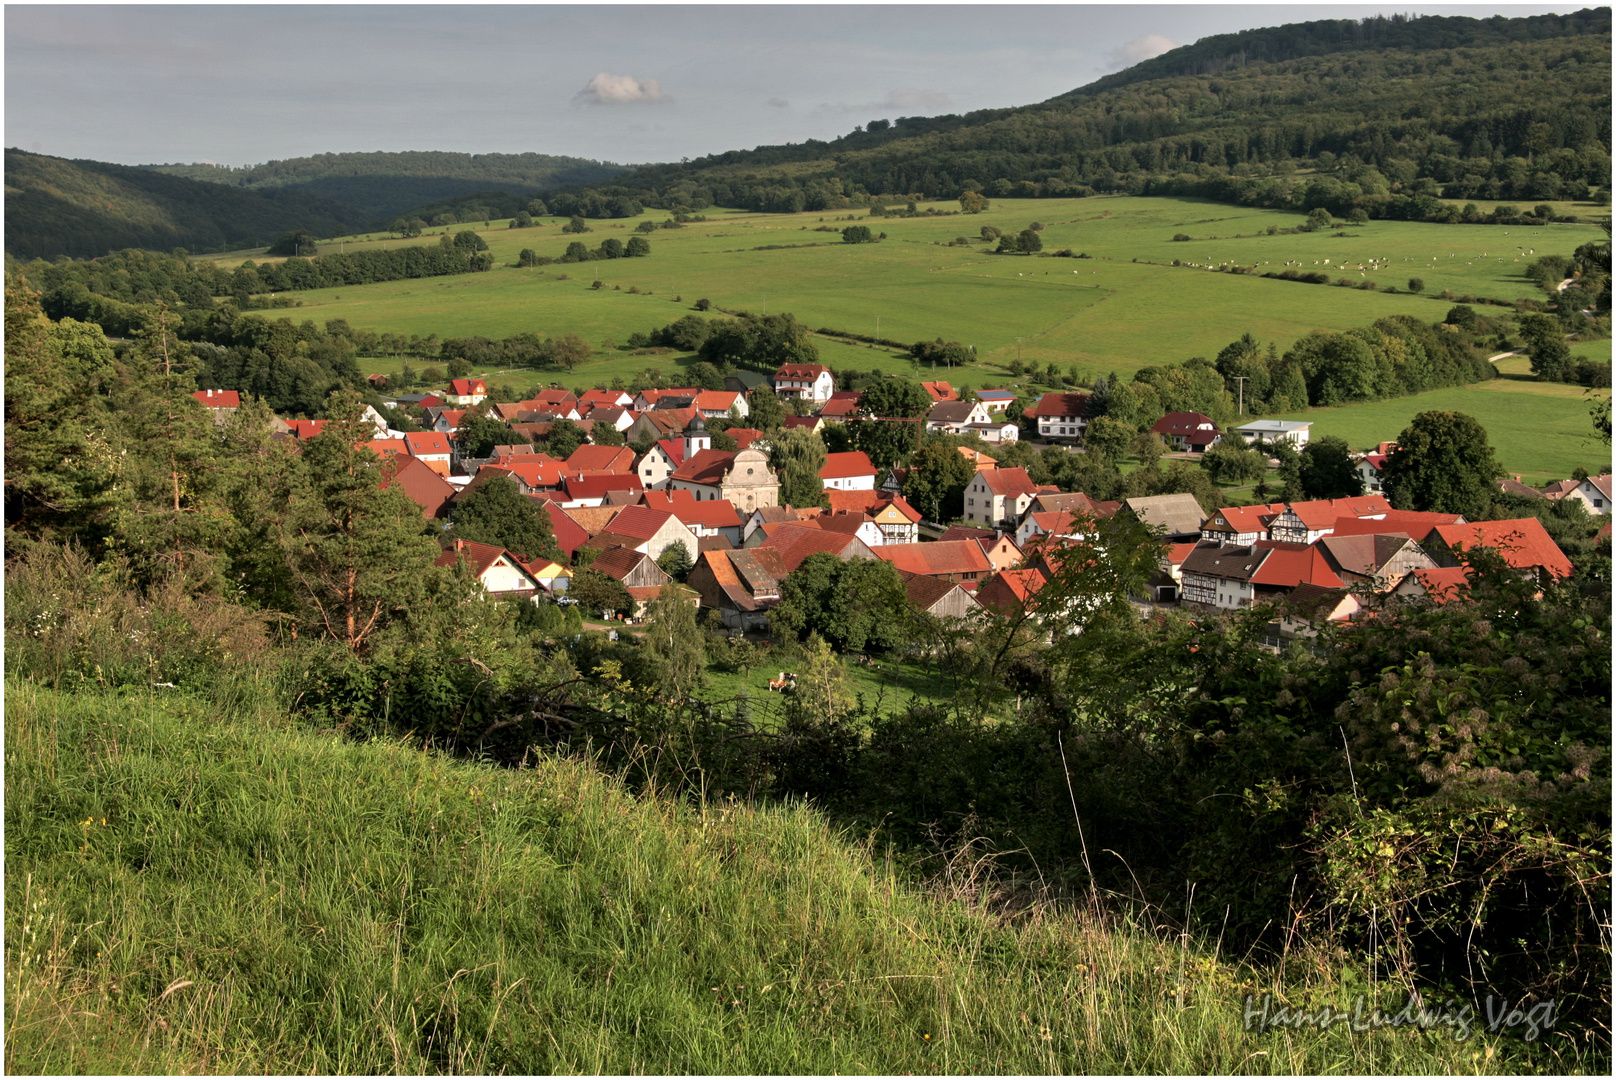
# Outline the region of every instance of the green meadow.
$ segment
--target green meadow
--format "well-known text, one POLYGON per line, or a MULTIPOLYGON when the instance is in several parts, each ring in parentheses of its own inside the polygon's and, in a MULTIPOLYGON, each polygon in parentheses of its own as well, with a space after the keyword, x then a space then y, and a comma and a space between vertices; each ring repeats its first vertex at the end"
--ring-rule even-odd
MULTIPOLYGON (((1385 440, 1395 440, 1417 413, 1434 410, 1458 411, 1475 417, 1486 429, 1498 460, 1510 475, 1520 475, 1527 484, 1540 485, 1567 477, 1578 464, 1594 475, 1611 468, 1611 448, 1596 436, 1587 411, 1594 396, 1609 398, 1609 389, 1589 392, 1578 386, 1538 382, 1526 372, 1527 360, 1522 357, 1499 362, 1503 377, 1486 383, 1437 390, 1404 398, 1289 414, 1279 418, 1312 421, 1311 436, 1337 436, 1359 449, 1370 448, 1385 440)), ((1610 341, 1587 343, 1602 348, 1604 357, 1610 357, 1610 341)))
MULTIPOLYGON (((666 324, 702 297, 723 308, 792 313, 809 328, 827 327, 908 342, 939 337, 977 347, 978 363, 954 371, 952 381, 975 387, 1001 384, 1011 358, 1077 367, 1082 378, 1213 354, 1246 331, 1282 347, 1313 329, 1348 329, 1396 313, 1437 321, 1451 304, 1436 297, 1444 290, 1508 300, 1539 294, 1520 270, 1535 254, 1564 253, 1605 234, 1593 225, 1449 226, 1387 221, 1304 234, 1266 233, 1300 224, 1302 215, 1181 199, 1100 197, 1068 200, 996 200, 984 214, 962 215, 954 203, 932 203, 944 216, 870 218, 866 212, 784 215, 708 211, 711 220, 649 234, 649 257, 521 269, 514 266, 523 247, 558 258, 572 240, 628 239, 639 220, 662 220, 665 214, 591 223, 591 234, 564 235, 558 218, 527 229, 480 228, 498 264, 486 274, 309 291, 293 315, 318 321, 342 317, 358 328, 445 337, 577 333, 596 346, 666 324), (996 256, 977 238, 982 225, 1016 232, 1037 220, 1045 253, 1068 248, 1090 259, 996 256), (1398 289, 1394 293, 1262 279, 1287 265, 1398 289), (854 220, 888 236, 881 244, 847 245, 839 230, 854 220), (1230 263, 1258 267, 1252 276, 1171 263, 1209 267, 1230 263), (1406 291, 1411 277, 1423 279, 1423 295, 1406 291)), ((910 370, 908 358, 820 338, 821 352, 832 366, 910 370)), ((411 240, 379 238, 340 244, 347 249, 432 242, 429 236, 411 240)), ((583 377, 611 377, 593 363, 583 377)), ((245 256, 217 259, 227 267, 245 256)))
MULTIPOLYGON (((990 888, 981 853, 967 847, 947 867, 914 865, 806 807, 636 794, 584 762, 540 754, 518 770, 454 760, 390 740, 359 741, 297 727, 263 694, 63 693, 11 678, 6 685, 5 1067, 9 1074, 554 1074, 1110 1073, 1423 1074, 1608 1071, 1607 1059, 1568 1044, 1414 1028, 1242 1031, 1244 995, 1279 989, 1295 1007, 1346 1006, 1367 987, 1338 954, 1298 939, 1269 965, 1205 940, 1079 902, 1057 902, 1034 881, 990 888)), ((1405 1002, 1403 986, 1369 990, 1390 1013, 1405 1002)))

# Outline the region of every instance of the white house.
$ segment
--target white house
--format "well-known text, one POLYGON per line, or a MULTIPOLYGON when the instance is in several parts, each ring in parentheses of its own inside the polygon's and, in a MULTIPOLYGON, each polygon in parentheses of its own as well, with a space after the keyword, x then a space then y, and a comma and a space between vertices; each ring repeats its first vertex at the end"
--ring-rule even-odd
POLYGON ((481 403, 487 396, 486 383, 481 379, 453 379, 450 384, 450 392, 446 395, 446 399, 461 407, 470 407, 481 403))
POLYGON ((1082 437, 1087 421, 1086 417, 1091 395, 1079 393, 1047 393, 1025 414, 1036 418, 1039 436, 1044 439, 1077 440, 1082 437))
POLYGON ((1595 477, 1588 477, 1580 481, 1563 481, 1549 488, 1547 494, 1550 499, 1571 499, 1582 502, 1588 513, 1595 515, 1610 515, 1612 500, 1611 487, 1612 475, 1608 473, 1595 477))
POLYGON ((825 488, 848 491, 857 490, 874 491, 877 470, 863 450, 826 454, 826 464, 820 469, 819 474, 825 488))
POLYGON ((1288 439, 1298 450, 1308 444, 1311 422, 1288 421, 1268 419, 1262 419, 1240 426, 1234 429, 1248 444, 1256 441, 1273 442, 1288 439))
POLYGON ((777 370, 774 377, 774 389, 779 396, 826 402, 834 391, 834 379, 828 368, 819 364, 785 364, 777 370))

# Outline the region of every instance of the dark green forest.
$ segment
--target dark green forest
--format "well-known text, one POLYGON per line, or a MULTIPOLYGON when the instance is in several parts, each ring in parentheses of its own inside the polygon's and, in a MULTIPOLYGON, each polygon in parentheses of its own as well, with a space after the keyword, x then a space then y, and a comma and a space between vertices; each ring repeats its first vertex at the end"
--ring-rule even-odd
POLYGON ((380 217, 463 196, 499 189, 512 194, 533 193, 565 186, 598 183, 623 173, 628 167, 588 159, 532 153, 512 154, 471 154, 434 151, 331 153, 273 161, 239 168, 207 164, 160 164, 140 167, 165 174, 263 192, 279 189, 319 195, 343 202, 369 217, 380 217))
POLYGON ((5 152, 5 252, 21 258, 68 256, 87 259, 128 247, 165 251, 178 247, 199 251, 266 245, 282 232, 301 227, 325 236, 341 234, 365 222, 366 216, 326 196, 290 190, 247 191, 114 164, 49 157, 9 148, 5 152))
POLYGON ((1314 22, 1206 39, 1038 105, 953 116, 878 119, 837 140, 763 147, 639 170, 605 191, 634 194, 651 205, 697 209, 709 203, 780 212, 866 206, 870 196, 952 198, 968 189, 1003 197, 1068 197, 1093 191, 1191 195, 1284 208, 1363 209, 1370 217, 1430 218, 1447 212, 1435 199, 1580 199, 1609 186, 1610 20, 1608 8, 1514 20, 1425 17, 1314 22))

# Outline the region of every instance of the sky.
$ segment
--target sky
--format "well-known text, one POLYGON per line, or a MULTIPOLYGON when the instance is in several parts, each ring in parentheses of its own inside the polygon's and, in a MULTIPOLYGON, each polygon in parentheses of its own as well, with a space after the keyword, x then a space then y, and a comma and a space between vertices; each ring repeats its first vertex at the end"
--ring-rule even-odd
POLYGON ((1582 5, 1373 4, 715 5, 142 5, 8 4, 5 8, 5 145, 44 154, 130 164, 210 162, 238 166, 328 152, 425 150, 559 154, 627 164, 663 162, 765 144, 836 138, 869 121, 1036 103, 1203 36, 1289 22, 1407 12, 1483 17, 1571 12, 1594 3, 1582 5))

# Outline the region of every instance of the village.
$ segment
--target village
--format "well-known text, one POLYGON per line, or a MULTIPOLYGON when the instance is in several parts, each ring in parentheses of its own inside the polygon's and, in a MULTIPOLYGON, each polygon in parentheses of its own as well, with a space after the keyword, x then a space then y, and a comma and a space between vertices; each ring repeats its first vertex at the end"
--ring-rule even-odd
MULTIPOLYGON (((1364 494, 1355 497, 1206 508, 1190 493, 1105 501, 1032 481, 1024 467, 1002 467, 989 452, 958 446, 972 471, 959 521, 930 522, 902 495, 907 468, 878 469, 864 451, 828 452, 817 474, 824 493, 820 505, 783 505, 766 432, 744 426, 756 393, 792 400, 781 429, 815 431, 863 415, 860 392, 837 391, 830 369, 818 364, 787 364, 768 378, 749 371, 728 378, 726 389, 542 390, 525 402, 491 402, 484 379, 454 378, 443 393, 388 395, 381 375, 370 379, 389 407, 415 410, 429 431, 394 431, 375 408, 365 408, 376 437, 364 445, 384 459, 384 486, 396 485, 444 530, 463 501, 499 477, 544 509, 562 560, 449 536, 438 565, 464 564, 488 595, 571 605, 571 578, 586 566, 622 584, 626 603, 599 611, 607 622, 632 626, 663 595, 682 596, 730 633, 766 636, 785 581, 811 556, 884 561, 896 569, 915 612, 942 619, 994 616, 1038 620, 1039 594, 1061 566, 1063 549, 1097 540, 1099 523, 1119 514, 1147 526, 1159 545, 1156 575, 1128 597, 1141 613, 1173 606, 1221 613, 1275 604, 1265 643, 1275 650, 1363 612, 1371 595, 1450 603, 1467 590, 1466 551, 1490 548, 1511 568, 1533 580, 1569 578, 1574 568, 1536 517, 1473 522, 1461 515, 1397 509, 1383 493, 1380 475, 1394 442, 1354 456, 1364 494), (489 417, 540 443, 558 421, 571 422, 591 438, 562 460, 524 443, 494 445, 484 458, 468 456, 456 436, 471 417, 489 417), (730 449, 716 449, 707 423, 719 420, 730 449)), ((975 436, 990 447, 1028 435, 1081 454, 1089 394, 1047 393, 1009 420, 1013 390, 985 390, 962 397, 946 382, 921 383, 933 403, 925 417, 897 419, 924 432, 975 436)), ((1305 447, 1309 423, 1260 419, 1225 431, 1201 413, 1172 412, 1149 429, 1165 449, 1192 460, 1218 444, 1305 447)), ((1561 480, 1542 492, 1505 477, 1496 486, 1509 494, 1580 502, 1590 515, 1610 515, 1611 476, 1561 480)), ((276 434, 296 442, 317 437, 327 421, 275 419, 276 434)), ((236 391, 202 390, 194 397, 222 417, 241 405, 236 391)))

